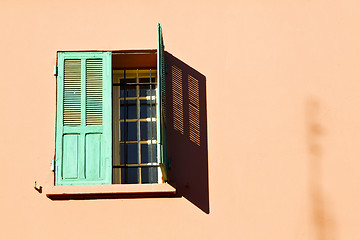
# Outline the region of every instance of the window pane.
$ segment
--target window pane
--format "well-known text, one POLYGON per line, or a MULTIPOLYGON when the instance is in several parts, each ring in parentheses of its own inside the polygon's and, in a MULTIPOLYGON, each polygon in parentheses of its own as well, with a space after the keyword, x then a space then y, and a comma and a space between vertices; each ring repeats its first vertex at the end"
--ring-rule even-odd
POLYGON ((137 119, 137 107, 136 100, 126 100, 126 104, 125 101, 121 100, 120 103, 120 119, 124 119, 126 115, 127 117, 125 118, 130 119, 137 119))
POLYGON ((157 157, 156 159, 157 153, 156 148, 156 144, 142 144, 141 147, 141 163, 156 163, 157 161, 157 157))
POLYGON ((156 123, 155 121, 153 122, 140 122, 140 130, 141 140, 155 140, 156 138, 156 123))
POLYGON ((157 183, 158 169, 158 167, 143 167, 141 170, 142 183, 157 183))
POLYGON ((139 183, 138 178, 138 168, 122 168, 121 171, 121 182, 123 183, 134 184, 139 183))
POLYGON ((150 89, 150 85, 145 85, 147 86, 140 86, 140 95, 141 97, 150 96, 155 96, 156 94, 155 90, 155 86, 153 84, 152 87, 151 91, 150 89))
POLYGON ((126 94, 127 92, 126 97, 134 97, 138 96, 136 94, 136 86, 121 86, 120 93, 120 97, 125 97, 125 92, 126 94), (126 87, 126 92, 125 90, 126 87))
POLYGON ((131 164, 137 164, 138 162, 138 145, 136 144, 126 144, 127 148, 126 147, 127 153, 125 150, 125 144, 120 144, 120 148, 121 164, 126 164, 124 163, 131 164), (127 156, 127 163, 126 160, 126 154, 127 156))
POLYGON ((156 116, 156 108, 155 101, 153 100, 151 105, 150 106, 151 101, 149 100, 141 100, 140 103, 140 118, 155 118, 156 116))
POLYGON ((137 141, 137 121, 133 122, 121 122, 120 125, 121 141, 125 141, 125 130, 124 126, 126 125, 127 131, 127 137, 126 141, 137 141))

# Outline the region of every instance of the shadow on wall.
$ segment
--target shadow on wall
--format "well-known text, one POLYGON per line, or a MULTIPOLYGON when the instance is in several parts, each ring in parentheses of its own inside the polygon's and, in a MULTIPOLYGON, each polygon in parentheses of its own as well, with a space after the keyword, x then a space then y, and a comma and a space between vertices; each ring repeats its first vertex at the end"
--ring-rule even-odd
POLYGON ((328 205, 327 207, 325 196, 322 189, 322 168, 323 162, 322 158, 323 154, 323 149, 321 143, 322 138, 325 136, 325 130, 323 124, 321 124, 319 116, 321 113, 321 105, 315 98, 309 98, 306 104, 306 114, 307 136, 307 140, 309 160, 309 182, 310 204, 310 212, 311 220, 316 235, 315 239, 320 240, 336 240, 336 234, 335 223, 330 210, 328 205))
POLYGON ((176 188, 178 197, 183 196, 204 212, 210 214, 209 203, 208 164, 207 129, 206 87, 206 77, 169 53, 165 51, 165 61, 167 65, 166 76, 167 106, 167 129, 168 157, 170 158, 169 179, 169 183, 176 188))

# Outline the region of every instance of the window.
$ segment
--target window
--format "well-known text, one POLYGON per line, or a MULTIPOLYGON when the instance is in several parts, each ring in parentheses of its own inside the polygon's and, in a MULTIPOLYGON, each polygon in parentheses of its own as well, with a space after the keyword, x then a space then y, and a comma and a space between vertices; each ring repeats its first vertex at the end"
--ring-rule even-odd
POLYGON ((130 183, 159 183, 167 180, 167 171, 168 165, 166 149, 166 105, 164 49, 160 24, 158 27, 158 51, 152 50, 132 51, 58 52, 57 59, 57 111, 56 134, 55 185, 88 185, 130 183))

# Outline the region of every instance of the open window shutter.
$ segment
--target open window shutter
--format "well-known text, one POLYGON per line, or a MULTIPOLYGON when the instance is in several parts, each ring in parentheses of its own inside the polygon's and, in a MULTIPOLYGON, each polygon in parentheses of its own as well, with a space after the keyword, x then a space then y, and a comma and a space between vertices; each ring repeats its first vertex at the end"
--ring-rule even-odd
POLYGON ((56 146, 55 171, 55 185, 82 185, 111 184, 112 176, 112 107, 111 92, 112 88, 111 67, 111 52, 58 52, 57 100, 56 146))
POLYGON ((157 91, 157 97, 158 101, 157 110, 158 115, 157 128, 158 153, 160 165, 164 181, 167 182, 168 180, 168 174, 169 162, 167 156, 167 142, 166 119, 166 95, 165 72, 165 67, 164 46, 162 33, 162 29, 160 24, 158 24, 157 29, 157 84, 158 82, 157 91))

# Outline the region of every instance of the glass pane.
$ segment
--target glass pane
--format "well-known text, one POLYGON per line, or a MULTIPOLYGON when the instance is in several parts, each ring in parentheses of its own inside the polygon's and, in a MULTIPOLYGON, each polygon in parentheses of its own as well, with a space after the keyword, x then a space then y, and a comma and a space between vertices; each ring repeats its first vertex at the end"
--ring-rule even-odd
POLYGON ((141 147, 141 163, 156 163, 157 161, 157 151, 156 144, 142 144, 141 147))
POLYGON ((140 118, 155 118, 156 116, 156 107, 154 99, 152 102, 149 100, 141 100, 140 103, 140 118), (151 102, 151 106, 150 104, 151 102))
POLYGON ((121 86, 120 93, 120 97, 125 97, 125 92, 127 93, 126 97, 135 97, 137 96, 136 91, 136 86, 121 86), (126 92, 125 90, 126 87, 126 92))
POLYGON ((152 89, 150 90, 150 85, 149 85, 144 85, 140 86, 140 95, 141 97, 150 96, 156 96, 155 87, 155 85, 151 85, 153 87, 151 87, 152 89))
POLYGON ((121 100, 120 103, 120 119, 124 119, 126 115, 127 120, 128 119, 137 119, 137 107, 136 100, 126 100, 126 104, 124 100, 121 100))
POLYGON ((121 171, 121 182, 123 183, 134 184, 139 183, 138 179, 140 178, 138 177, 139 173, 138 168, 122 168, 121 171))
POLYGON ((155 121, 153 122, 140 122, 140 139, 143 140, 155 140, 156 138, 156 123, 155 121))
POLYGON ((127 132, 127 136, 126 141, 137 141, 137 121, 133 122, 121 122, 120 125, 121 141, 125 141, 125 131, 124 127, 126 124, 127 132))
POLYGON ((158 169, 158 167, 143 167, 141 170, 142 183, 157 183, 158 169))
POLYGON ((138 162, 138 145, 136 144, 126 144, 127 148, 126 147, 127 152, 126 150, 125 152, 125 144, 120 144, 120 148, 121 164, 126 164, 124 163, 131 164, 137 164, 138 162), (127 163, 125 160, 127 155, 127 163))

